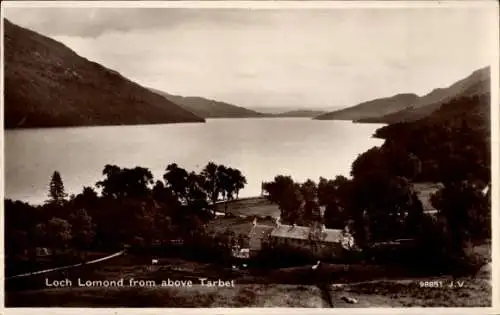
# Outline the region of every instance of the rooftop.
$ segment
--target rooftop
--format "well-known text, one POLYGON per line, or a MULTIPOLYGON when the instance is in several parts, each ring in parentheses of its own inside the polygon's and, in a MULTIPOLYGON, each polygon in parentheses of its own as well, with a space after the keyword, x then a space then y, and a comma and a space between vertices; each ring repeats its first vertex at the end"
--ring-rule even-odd
MULTIPOLYGON (((309 239, 310 231, 311 228, 302 226, 281 225, 274 228, 271 233, 271 236, 276 237, 299 239, 305 240, 309 239)), ((321 237, 322 241, 329 242, 341 242, 342 236, 342 230, 332 229, 324 229, 322 233, 321 232, 321 237)))

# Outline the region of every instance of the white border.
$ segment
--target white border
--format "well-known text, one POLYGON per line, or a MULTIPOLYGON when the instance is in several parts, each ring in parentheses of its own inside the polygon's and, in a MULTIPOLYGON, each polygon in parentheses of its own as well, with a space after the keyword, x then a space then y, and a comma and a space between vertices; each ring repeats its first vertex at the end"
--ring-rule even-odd
POLYGON ((228 0, 216 1, 207 0, 195 1, 7 1, 2 2, 2 7, 19 7, 23 8, 30 7, 74 7, 79 8, 83 7, 134 8, 138 7, 145 8, 259 8, 276 9, 291 8, 301 9, 314 8, 335 8, 339 9, 352 8, 425 8, 429 7, 434 8, 451 8, 485 8, 483 7, 499 8, 495 0, 472 0, 438 1, 425 1, 420 0, 410 1, 379 1, 375 0, 371 1, 330 1, 326 0, 322 1, 235 1, 228 0))
MULTIPOLYGON (((5 8, 48 7, 67 7, 82 8, 87 7, 132 8, 136 7, 149 8, 222 8, 287 9, 311 9, 382 8, 386 9, 395 8, 490 8, 496 12, 496 23, 491 26, 491 41, 495 46, 490 48, 496 50, 495 59, 491 61, 491 90, 492 182, 491 190, 492 194, 492 278, 493 288, 492 307, 486 308, 368 308, 345 309, 339 308, 332 309, 250 308, 209 308, 187 309, 165 308, 121 308, 117 309, 109 308, 4 308, 4 296, 3 287, 4 271, 3 264, 4 236, 4 222, 3 211, 0 212, 0 282, 2 282, 0 292, 0 314, 27 314, 31 312, 49 312, 53 314, 77 314, 83 310, 92 314, 156 314, 160 313, 183 314, 251 314, 258 312, 277 314, 304 313, 329 314, 333 312, 341 314, 424 314, 428 313, 439 314, 500 314, 500 291, 498 287, 500 278, 500 265, 498 259, 500 255, 500 231, 498 227, 500 205, 499 200, 499 155, 500 151, 499 132, 499 120, 500 116, 499 105, 499 30, 498 3, 494 1, 475 0, 467 1, 462 1, 308 1, 148 1, 6 1, 2 2, 0 35, 1 51, 1 62, 0 87, 3 95, 4 88, 3 53, 3 21, 5 8)), ((3 112, 3 98, 2 96, 0 114, 1 124, 0 159, 2 170, 4 169, 3 112)), ((0 196, 2 200, 0 209, 3 210, 4 174, 0 178, 0 196)))

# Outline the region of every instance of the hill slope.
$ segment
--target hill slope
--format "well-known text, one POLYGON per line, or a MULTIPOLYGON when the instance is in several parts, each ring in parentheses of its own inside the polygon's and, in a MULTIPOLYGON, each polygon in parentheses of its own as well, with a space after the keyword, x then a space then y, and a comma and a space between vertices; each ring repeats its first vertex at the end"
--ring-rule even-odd
POLYGON ((325 111, 317 110, 307 110, 303 109, 305 110, 297 110, 287 111, 282 113, 274 114, 275 117, 316 117, 318 116, 326 113, 325 111))
POLYGON ((115 71, 106 68, 99 64, 81 57, 64 45, 54 40, 4 20, 5 73, 5 128, 51 127, 167 123, 186 122, 201 122, 205 120, 141 86, 125 78, 115 71))
POLYGON ((421 97, 414 94, 399 94, 395 96, 362 103, 352 107, 317 117, 315 119, 344 119, 353 120, 361 122, 394 123, 404 121, 410 121, 422 118, 430 114, 454 98, 479 96, 489 92, 490 86, 490 68, 486 67, 475 71, 467 77, 458 81, 446 88, 439 88, 421 97))
POLYGON ((265 115, 261 113, 241 107, 226 103, 201 97, 185 97, 171 94, 155 89, 150 89, 154 92, 179 105, 189 111, 201 117, 208 118, 240 118, 261 117, 265 117, 265 115))
POLYGON ((393 113, 379 117, 360 119, 359 122, 390 123, 394 123, 408 121, 413 121, 428 116, 452 100, 458 98, 464 98, 487 95, 490 91, 490 76, 489 67, 475 71, 471 76, 470 76, 463 80, 457 82, 447 89, 436 90, 423 97, 412 107, 393 113))
POLYGON ((410 106, 419 99, 416 94, 399 94, 391 97, 382 98, 364 102, 355 106, 340 110, 328 113, 315 117, 318 120, 357 120, 363 118, 369 118, 389 114, 401 110, 410 106))

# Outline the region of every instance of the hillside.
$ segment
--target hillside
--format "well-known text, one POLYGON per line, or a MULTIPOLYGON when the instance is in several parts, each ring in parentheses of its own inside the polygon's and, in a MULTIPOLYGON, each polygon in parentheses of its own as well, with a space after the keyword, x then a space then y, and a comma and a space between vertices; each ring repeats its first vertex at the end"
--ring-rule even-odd
POLYGON ((191 96, 187 97, 169 94, 160 90, 150 89, 154 92, 162 96, 189 111, 201 117, 208 118, 242 118, 261 117, 265 117, 265 115, 261 113, 241 107, 226 103, 201 97, 195 97, 191 96))
POLYGON ((360 119, 358 122, 389 123, 394 123, 408 121, 413 121, 427 116, 434 112, 453 99, 487 95, 490 91, 490 76, 489 67, 487 67, 476 71, 469 77, 456 83, 447 89, 438 89, 421 98, 414 106, 403 110, 380 117, 360 119))
POLYGON ((362 166, 358 165, 356 169, 374 170, 388 169, 391 174, 405 177, 421 182, 446 182, 467 179, 473 179, 488 183, 491 175, 491 162, 490 97, 489 93, 480 96, 464 97, 455 98, 444 104, 438 109, 426 117, 416 120, 390 124, 376 130, 375 137, 387 140, 380 149, 365 153, 365 157, 358 161, 362 166))
POLYGON ((32 31, 18 26, 4 19, 5 73, 5 128, 20 128, 109 125, 146 124, 189 122, 203 122, 203 119, 124 77, 117 72, 82 57, 61 43, 32 31))
POLYGON ((394 96, 385 98, 381 98, 361 103, 355 106, 340 110, 328 113, 315 117, 318 120, 357 120, 363 118, 369 118, 389 114, 401 110, 410 106, 419 99, 416 94, 399 94, 394 96))
POLYGON ((488 66, 475 71, 467 77, 454 83, 446 88, 438 88, 425 95, 420 97, 414 94, 399 94, 392 97, 379 99, 367 102, 345 109, 316 117, 316 119, 346 120, 352 120, 360 122, 389 123, 394 123, 404 121, 412 121, 427 116, 454 98, 479 96, 489 92, 490 78, 490 70, 488 66))
POLYGON ((316 117, 318 116, 326 113, 325 111, 315 110, 291 110, 293 111, 288 111, 281 113, 275 114, 272 116, 279 117, 316 117))

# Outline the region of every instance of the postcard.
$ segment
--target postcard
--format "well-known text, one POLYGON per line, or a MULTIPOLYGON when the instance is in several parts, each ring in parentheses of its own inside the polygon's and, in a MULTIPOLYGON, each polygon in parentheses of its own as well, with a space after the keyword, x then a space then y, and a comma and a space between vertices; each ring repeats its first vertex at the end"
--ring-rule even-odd
POLYGON ((499 21, 498 4, 490 1, 430 2, 285 2, 181 1, 25 2, 2 2, 2 81, 3 161, 2 252, 4 313, 89 311, 118 314, 152 312, 240 314, 258 311, 278 313, 343 313, 494 314, 498 312, 498 219, 498 162, 499 21))

